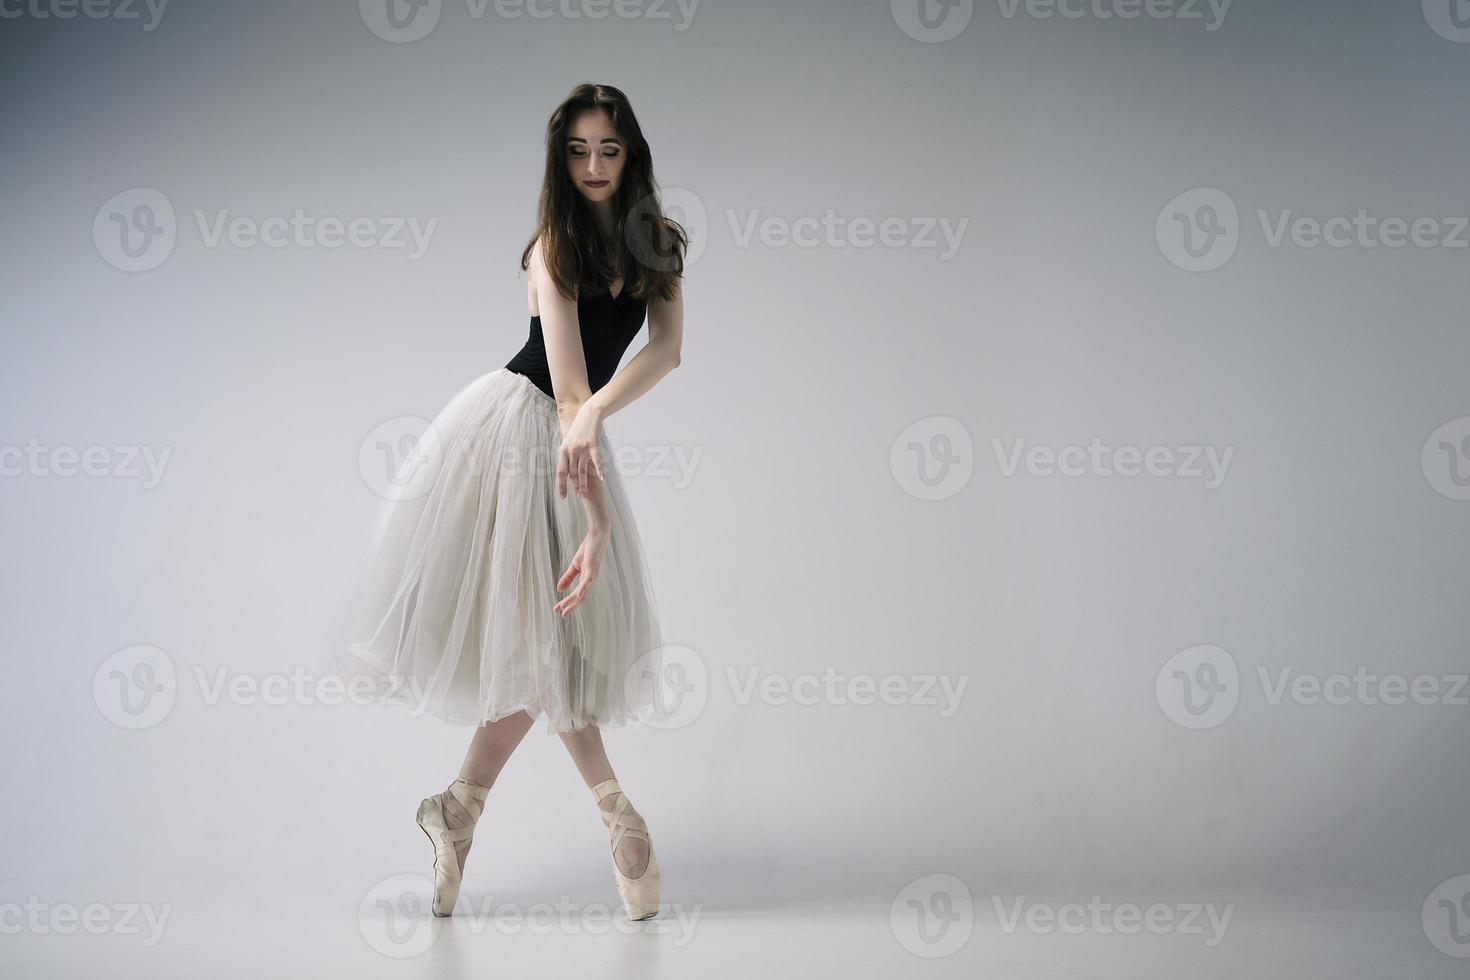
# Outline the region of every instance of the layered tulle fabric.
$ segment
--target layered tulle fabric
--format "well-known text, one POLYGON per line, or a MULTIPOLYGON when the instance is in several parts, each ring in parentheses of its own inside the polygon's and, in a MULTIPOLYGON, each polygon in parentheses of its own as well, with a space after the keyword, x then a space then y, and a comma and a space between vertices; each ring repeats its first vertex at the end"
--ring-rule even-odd
POLYGON ((654 592, 632 511, 605 430, 601 442, 606 480, 602 485, 611 519, 608 545, 588 599, 565 619, 552 607, 572 590, 555 588, 588 530, 583 504, 569 486, 566 499, 556 495, 555 470, 561 432, 554 401, 519 374, 500 368, 476 378, 453 397, 401 466, 389 500, 380 509, 362 578, 332 657, 334 669, 352 679, 371 677, 382 697, 456 724, 481 724, 523 710, 544 718, 548 732, 594 726, 615 728, 657 716, 660 710, 661 640, 654 592))

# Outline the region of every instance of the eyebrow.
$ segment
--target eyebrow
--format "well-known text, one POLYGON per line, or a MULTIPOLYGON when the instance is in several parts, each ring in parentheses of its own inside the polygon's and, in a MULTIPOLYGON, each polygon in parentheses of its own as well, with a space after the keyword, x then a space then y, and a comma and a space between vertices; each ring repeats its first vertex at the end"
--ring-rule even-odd
MULTIPOLYGON (((604 143, 612 143, 621 145, 621 141, 615 137, 605 137, 599 142, 604 143)), ((569 137, 568 142, 574 142, 587 143, 585 139, 578 137, 569 137)))

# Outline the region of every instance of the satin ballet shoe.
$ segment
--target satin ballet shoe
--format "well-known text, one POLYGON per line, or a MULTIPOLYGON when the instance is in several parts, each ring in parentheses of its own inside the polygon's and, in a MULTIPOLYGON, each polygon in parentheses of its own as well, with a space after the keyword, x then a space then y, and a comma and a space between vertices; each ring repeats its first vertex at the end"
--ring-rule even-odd
POLYGON ((446 791, 456 799, 471 818, 462 826, 452 827, 444 808, 443 793, 421 800, 415 820, 435 847, 434 875, 434 892, 431 908, 434 916, 449 917, 458 899, 462 878, 460 854, 467 854, 489 787, 458 777, 446 791), (465 846, 461 849, 458 845, 463 842, 465 846))
POLYGON ((638 920, 652 917, 659 911, 660 871, 646 823, 624 795, 615 777, 598 783, 591 789, 599 805, 604 824, 609 830, 615 880, 629 920, 638 920), (641 874, 635 878, 626 876, 617 863, 618 846, 625 837, 640 838, 648 842, 648 862, 641 874), (610 810, 601 809, 601 803, 608 796, 615 793, 620 794, 610 810))

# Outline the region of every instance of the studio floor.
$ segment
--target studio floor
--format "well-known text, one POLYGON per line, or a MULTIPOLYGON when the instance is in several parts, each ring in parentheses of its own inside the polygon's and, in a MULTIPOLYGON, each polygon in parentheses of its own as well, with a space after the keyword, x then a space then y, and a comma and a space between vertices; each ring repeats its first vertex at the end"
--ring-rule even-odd
POLYGON ((1293 897, 1237 893, 1206 904, 1152 895, 1148 902, 1006 893, 937 896, 869 887, 837 873, 825 877, 809 869, 755 878, 748 864, 740 871, 702 869, 698 897, 688 874, 666 874, 666 911, 640 924, 623 921, 611 883, 588 869, 536 886, 523 881, 492 893, 482 875, 473 877, 453 918, 436 920, 428 912, 428 881, 419 868, 385 875, 363 888, 342 887, 331 894, 302 894, 296 885, 198 899, 167 909, 161 930, 150 934, 146 916, 139 914, 137 934, 26 930, 3 939, 5 975, 28 978, 104 976, 118 980, 191 976, 273 978, 337 976, 461 980, 489 977, 675 978, 950 977, 1241 980, 1464 978, 1468 962, 1437 949, 1417 909, 1363 896, 1293 897))

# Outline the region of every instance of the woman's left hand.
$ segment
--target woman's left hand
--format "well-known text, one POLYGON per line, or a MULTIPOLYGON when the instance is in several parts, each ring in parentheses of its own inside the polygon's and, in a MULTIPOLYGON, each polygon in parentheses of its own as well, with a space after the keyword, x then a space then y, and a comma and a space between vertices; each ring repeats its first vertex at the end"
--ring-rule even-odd
POLYGON ((585 402, 577 413, 561 443, 556 474, 558 497, 567 497, 567 483, 570 478, 578 497, 586 497, 589 487, 589 481, 594 478, 606 481, 599 443, 601 432, 601 416, 585 402))

